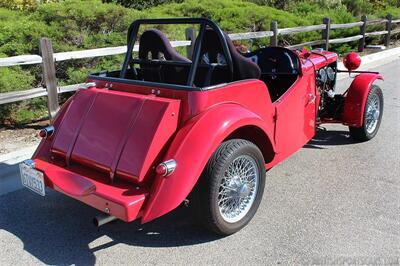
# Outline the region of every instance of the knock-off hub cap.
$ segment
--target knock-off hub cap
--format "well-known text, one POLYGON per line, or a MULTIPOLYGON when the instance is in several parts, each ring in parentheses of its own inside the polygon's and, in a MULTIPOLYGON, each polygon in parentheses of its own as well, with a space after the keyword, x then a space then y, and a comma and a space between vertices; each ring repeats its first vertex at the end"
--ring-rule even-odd
POLYGON ((251 191, 248 185, 247 184, 243 184, 239 189, 238 192, 238 196, 242 198, 247 197, 250 193, 251 191))
POLYGON ((246 197, 250 194, 251 190, 249 185, 241 182, 241 181, 239 176, 234 176, 236 177, 233 177, 231 182, 230 185, 230 196, 237 198, 246 197))

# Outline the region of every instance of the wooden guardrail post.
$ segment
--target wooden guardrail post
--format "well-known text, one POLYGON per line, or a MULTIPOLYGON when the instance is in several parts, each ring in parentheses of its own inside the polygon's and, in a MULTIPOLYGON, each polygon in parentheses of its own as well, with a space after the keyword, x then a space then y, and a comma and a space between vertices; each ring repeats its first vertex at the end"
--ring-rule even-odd
POLYGON ((363 22, 363 23, 360 27, 360 35, 362 35, 362 37, 359 41, 358 50, 358 52, 363 52, 365 45, 366 30, 367 22, 367 16, 363 15, 361 18, 361 22, 363 22))
POLYGON ((387 35, 386 33, 385 38, 384 45, 387 47, 385 48, 389 48, 390 43, 390 39, 392 23, 392 15, 390 14, 389 13, 386 17, 387 21, 386 23, 386 27, 387 35))
POLYGON ((47 38, 40 38, 40 50, 42 58, 42 64, 44 84, 48 94, 48 108, 50 120, 54 118, 59 109, 58 97, 57 86, 56 74, 54 61, 53 54, 53 50, 51 41, 47 38))
POLYGON ((322 38, 325 42, 325 44, 324 48, 327 52, 329 48, 330 29, 331 19, 329 17, 325 17, 324 19, 323 17, 323 24, 327 25, 326 26, 324 30, 322 30, 322 38))
POLYGON ((196 38, 195 31, 196 30, 192 27, 187 27, 185 31, 185 36, 186 40, 191 41, 191 43, 188 47, 187 45, 187 57, 190 59, 192 59, 193 52, 196 38))
POLYGON ((278 46, 278 25, 277 21, 271 21, 270 30, 271 31, 273 32, 273 36, 270 37, 270 46, 278 46))

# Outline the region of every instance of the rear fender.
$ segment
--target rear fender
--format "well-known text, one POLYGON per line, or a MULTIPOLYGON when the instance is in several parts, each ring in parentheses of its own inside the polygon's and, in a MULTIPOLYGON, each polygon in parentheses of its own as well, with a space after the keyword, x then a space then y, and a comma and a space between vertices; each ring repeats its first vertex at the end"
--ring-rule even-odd
POLYGON ((370 73, 362 73, 354 78, 354 79, 348 90, 347 94, 345 98, 343 113, 343 124, 356 127, 361 127, 363 123, 363 116, 366 102, 370 88, 377 78, 378 79, 383 80, 383 78, 380 74, 370 73))
MULTIPOLYGON (((177 164, 175 171, 170 175, 166 177, 157 175, 152 187, 149 200, 144 209, 142 219, 142 223, 148 222, 158 217, 167 213, 177 207, 189 194, 197 182, 207 162, 220 143, 238 128, 250 125, 255 126, 264 131, 269 140, 273 140, 271 131, 266 124, 258 115, 239 105, 230 103, 228 104, 222 104, 212 108, 197 116, 184 125, 177 134, 165 156, 164 160, 174 159, 177 164)), ((271 142, 273 152, 275 148, 271 142)))

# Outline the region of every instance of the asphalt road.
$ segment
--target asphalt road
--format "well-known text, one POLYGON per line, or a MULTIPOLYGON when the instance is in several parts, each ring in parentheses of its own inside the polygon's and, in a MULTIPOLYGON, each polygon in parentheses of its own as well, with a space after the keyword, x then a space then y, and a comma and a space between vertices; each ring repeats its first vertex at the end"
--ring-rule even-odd
MULTIPOLYGON (((385 75, 386 80, 382 85, 384 91, 385 107, 381 129, 375 139, 366 143, 355 143, 349 139, 347 128, 340 126, 328 126, 326 131, 320 131, 312 141, 291 157, 267 173, 267 180, 263 201, 254 219, 245 229, 229 237, 219 238, 205 231, 192 220, 187 209, 182 207, 170 214, 144 226, 137 223, 127 224, 119 221, 105 226, 98 230, 90 223, 97 211, 65 196, 49 191, 44 198, 24 189, 0 196, 0 265, 23 264, 81 265, 158 264, 226 264, 230 265, 277 264, 333 264, 356 263, 369 264, 400 263, 400 62, 398 61, 377 68, 385 75)), ((349 82, 341 81, 339 87, 344 88, 349 82)))

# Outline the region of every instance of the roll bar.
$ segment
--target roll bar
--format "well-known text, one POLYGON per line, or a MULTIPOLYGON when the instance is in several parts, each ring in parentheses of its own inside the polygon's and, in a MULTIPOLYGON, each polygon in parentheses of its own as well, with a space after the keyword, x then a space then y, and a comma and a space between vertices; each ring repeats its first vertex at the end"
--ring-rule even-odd
POLYGON ((127 51, 123 65, 120 75, 120 78, 125 78, 128 68, 133 59, 132 56, 134 45, 136 41, 138 32, 140 25, 145 24, 200 24, 200 31, 197 37, 193 53, 193 58, 192 63, 187 63, 191 65, 186 85, 192 87, 193 85, 200 59, 200 54, 206 28, 208 27, 216 32, 222 45, 223 50, 227 63, 228 69, 230 73, 232 81, 233 75, 233 66, 232 59, 225 35, 215 22, 209 19, 205 18, 164 18, 160 19, 139 19, 134 21, 130 26, 128 32, 127 39, 128 43, 127 47, 127 51))

